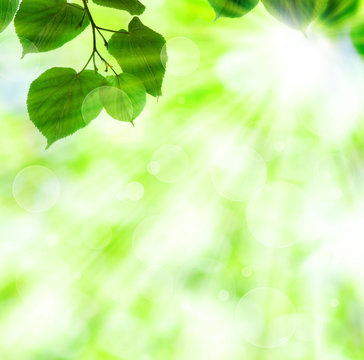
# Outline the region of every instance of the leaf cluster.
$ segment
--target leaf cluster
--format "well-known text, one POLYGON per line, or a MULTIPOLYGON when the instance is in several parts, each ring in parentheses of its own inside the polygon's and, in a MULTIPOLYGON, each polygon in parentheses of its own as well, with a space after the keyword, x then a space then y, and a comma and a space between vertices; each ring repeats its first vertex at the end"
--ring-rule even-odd
POLYGON ((92 40, 92 48, 90 56, 80 71, 70 68, 55 67, 46 71, 31 83, 27 101, 29 117, 42 134, 46 137, 48 146, 84 127, 99 115, 103 108, 114 118, 121 121, 133 122, 145 107, 147 94, 157 97, 162 95, 162 84, 165 73, 166 49, 166 42, 163 36, 143 24, 139 17, 145 10, 145 6, 138 0, 92 0, 93 4, 127 12, 133 16, 126 30, 122 28, 115 30, 101 27, 95 23, 88 4, 89 0, 82 0, 82 5, 60 0, 24 0, 19 4, 19 0, 0 0, 0 33, 14 20, 15 29, 23 49, 23 57, 36 52, 47 52, 59 48, 76 38, 87 28, 91 28, 92 40), (117 71, 103 56, 97 45, 97 36, 102 38, 106 49, 119 65, 121 72, 117 71), (98 67, 100 61, 106 72, 111 69, 112 75, 105 77, 100 74, 98 67), (92 62, 93 70, 86 69, 92 62), (105 34, 111 35, 109 40, 105 34))
MULTIPOLYGON (((280 21, 296 29, 304 31, 313 21, 318 20, 329 26, 337 25, 346 21, 354 16, 360 8, 361 0, 261 0, 264 6, 268 12, 280 21)), ((217 18, 222 17, 232 17, 230 18, 240 17, 248 13, 258 5, 259 0, 208 0, 215 12, 217 18)))
MULTIPOLYGON (((156 98, 162 95, 162 86, 167 58, 166 42, 163 36, 143 24, 139 17, 145 10, 145 6, 138 0, 83 0, 81 5, 63 0, 21 0, 0 0, 0 33, 14 20, 15 29, 23 49, 23 57, 36 52, 47 52, 59 48, 79 36, 88 27, 92 36, 90 56, 80 71, 70 68, 51 68, 34 80, 30 87, 27 101, 29 117, 42 134, 47 138, 48 146, 84 127, 97 117, 103 108, 115 119, 133 123, 146 106, 147 93, 156 98), (127 12, 132 16, 127 28, 111 29, 102 27, 95 23, 89 7, 89 1, 96 5, 127 12), (97 47, 97 37, 102 39, 107 51, 116 61, 121 71, 116 70, 104 57, 97 47), (110 68, 112 74, 106 77, 102 76, 98 69, 100 62, 107 72, 110 68), (86 69, 93 63, 93 70, 86 69)), ((308 27, 314 20, 330 28, 349 27, 352 41, 359 54, 364 55, 364 20, 356 21, 361 8, 361 0, 260 0, 267 11, 280 21, 295 29, 305 32, 308 27)), ((259 0, 208 0, 215 12, 216 18, 223 17, 235 18, 244 16, 258 5, 259 0)))

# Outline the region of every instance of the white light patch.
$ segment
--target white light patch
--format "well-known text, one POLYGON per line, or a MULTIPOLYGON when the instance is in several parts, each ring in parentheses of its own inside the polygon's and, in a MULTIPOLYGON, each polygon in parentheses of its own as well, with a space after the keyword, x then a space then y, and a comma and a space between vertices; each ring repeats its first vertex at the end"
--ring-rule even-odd
POLYGON ((245 352, 242 343, 239 338, 234 325, 233 318, 219 303, 215 303, 204 298, 198 299, 191 297, 186 297, 182 306, 184 313, 184 323, 182 335, 177 345, 178 351, 177 360, 192 359, 201 359, 218 360, 238 358, 245 358, 245 352))
POLYGON ((240 47, 236 50, 229 51, 220 58, 216 66, 216 72, 218 77, 228 90, 246 96, 252 97, 252 106, 258 107, 263 106, 267 107, 272 103, 279 107, 279 112, 272 121, 281 123, 283 118, 286 123, 294 121, 299 124, 303 124, 308 130, 330 142, 335 142, 347 138, 355 128, 361 116, 361 100, 363 96, 364 73, 361 65, 361 61, 350 44, 336 44, 325 38, 323 34, 312 33, 307 35, 280 25, 265 28, 257 40, 248 47, 240 47), (294 117, 290 117, 290 113, 294 113, 294 117))
POLYGON ((336 242, 333 252, 333 256, 331 266, 333 270, 344 272, 351 276, 362 278, 364 274, 363 262, 364 252, 364 243, 362 234, 363 232, 364 209, 358 209, 353 212, 346 213, 341 220, 335 227, 336 236, 334 238, 336 242))
POLYGON ((319 40, 307 38, 303 33, 289 29, 280 27, 272 31, 268 41, 272 51, 273 63, 284 84, 288 90, 294 90, 300 92, 306 91, 320 81, 322 72, 326 65, 327 56, 331 50, 328 42, 321 38, 319 40))
POLYGON ((281 248, 290 246, 299 241, 305 239, 306 231, 309 223, 308 221, 310 212, 309 203, 303 190, 293 184, 286 182, 271 182, 265 186, 263 191, 249 202, 246 217, 249 230, 258 241, 266 246, 274 248, 281 248))
POLYGON ((263 187, 266 181, 267 173, 266 165, 262 157, 253 149, 247 146, 226 146, 216 146, 212 161, 211 170, 211 179, 218 193, 223 197, 232 201, 247 201, 259 192, 263 187))
POLYGON ((209 214, 207 209, 192 206, 184 211, 182 211, 174 216, 152 216, 145 219, 135 228, 133 239, 133 244, 136 255, 141 261, 153 267, 159 267, 163 265, 177 262, 182 263, 191 259, 199 255, 211 244, 212 234, 211 224, 214 222, 212 215, 209 214))

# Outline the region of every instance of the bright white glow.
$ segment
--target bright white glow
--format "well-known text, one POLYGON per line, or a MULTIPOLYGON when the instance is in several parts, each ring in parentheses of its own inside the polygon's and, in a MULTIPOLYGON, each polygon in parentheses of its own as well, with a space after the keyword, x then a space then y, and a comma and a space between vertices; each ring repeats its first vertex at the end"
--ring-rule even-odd
POLYGON ((133 244, 136 255, 140 260, 152 267, 159 267, 166 264, 189 261, 199 254, 211 244, 213 228, 211 226, 214 222, 208 209, 191 206, 173 216, 154 216, 148 217, 138 225, 134 232, 133 244))
POLYGON ((152 157, 150 165, 150 170, 161 182, 172 183, 179 182, 185 174, 188 168, 189 164, 188 157, 183 148, 177 145, 164 145, 155 151, 152 157))
POLYGON ((326 59, 327 53, 330 49, 328 44, 323 40, 308 39, 303 33, 284 27, 278 27, 273 29, 268 37, 267 42, 272 55, 272 70, 277 73, 280 84, 282 98, 290 101, 294 97, 305 95, 320 82, 324 70, 327 63, 326 59))
POLYGON ((48 246, 54 246, 58 245, 59 241, 59 237, 58 234, 54 233, 50 233, 46 235, 45 241, 48 246))
POLYGON ((277 25, 262 32, 261 41, 257 41, 248 48, 233 50, 223 55, 219 60, 216 67, 217 75, 228 90, 247 96, 255 94, 256 106, 267 106, 272 102, 279 106, 279 113, 272 121, 289 124, 293 122, 297 124, 303 124, 307 129, 331 142, 335 142, 349 136, 355 128, 360 118, 364 91, 364 74, 360 59, 350 46, 337 45, 324 38, 322 34, 310 34, 306 36, 302 33, 283 26, 277 25))
POLYGON ((211 175, 212 181, 218 193, 223 197, 233 201, 244 201, 248 200, 258 193, 263 187, 265 183, 267 174, 266 164, 261 156, 253 149, 247 146, 225 146, 221 142, 214 150, 211 169, 211 175))
POLYGON ((276 248, 287 247, 305 238, 307 228, 309 223, 307 218, 310 213, 309 208, 308 201, 305 194, 299 187, 287 182, 273 182, 266 185, 263 191, 249 202, 246 216, 248 225, 251 232, 256 239, 263 244, 269 247, 276 248))
POLYGON ((178 350, 178 360, 193 359, 204 359, 217 360, 241 358, 245 358, 245 353, 243 345, 236 332, 233 320, 224 307, 220 306, 221 303, 215 303, 204 298, 198 299, 191 297, 186 297, 181 305, 184 312, 184 321, 183 330, 178 350))
POLYGON ((254 90, 271 92, 271 86, 279 92, 279 96, 289 100, 294 96, 300 95, 314 86, 320 79, 322 71, 330 60, 328 56, 331 50, 328 42, 323 40, 309 39, 302 33, 283 26, 277 25, 262 33, 261 41, 257 41, 256 45, 244 50, 234 50, 224 55, 219 59, 216 70, 219 77, 231 90, 238 91, 247 94, 254 90))
POLYGON ((333 270, 344 271, 351 276, 357 276, 361 279, 364 273, 363 264, 364 251, 363 232, 363 227, 364 209, 356 209, 355 211, 346 213, 341 219, 339 223, 335 226, 336 230, 334 237, 336 244, 333 253, 332 261, 331 265, 333 270))

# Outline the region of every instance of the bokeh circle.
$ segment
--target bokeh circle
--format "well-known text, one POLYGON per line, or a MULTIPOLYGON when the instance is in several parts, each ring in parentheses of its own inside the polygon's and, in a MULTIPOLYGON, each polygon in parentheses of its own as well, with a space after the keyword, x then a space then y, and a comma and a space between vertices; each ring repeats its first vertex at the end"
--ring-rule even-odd
POLYGON ((137 201, 143 198, 144 194, 144 188, 142 184, 134 181, 127 184, 125 192, 126 196, 129 200, 136 201, 137 201))
POLYGON ((255 346, 263 348, 273 348, 286 345, 294 333, 296 328, 297 317, 295 308, 291 301, 284 293, 277 289, 266 287, 260 287, 252 290, 245 294, 240 300, 236 308, 236 325, 240 336, 246 341, 255 346))
POLYGON ((169 73, 175 76, 187 76, 193 73, 197 68, 200 62, 200 52, 198 46, 192 40, 185 37, 174 37, 166 42, 161 54, 161 59, 166 68, 167 73, 169 73), (168 63, 166 57, 165 59, 166 49, 168 53, 168 63))
POLYGON ((189 161, 186 153, 180 146, 176 145, 164 145, 155 151, 152 157, 149 167, 150 172, 156 176, 161 182, 172 183, 178 182, 185 174, 187 170, 189 165, 189 161))
POLYGON ((37 165, 33 165, 25 168, 18 173, 14 179, 12 191, 13 191, 13 195, 17 203, 24 209, 32 213, 37 213, 46 211, 55 205, 60 195, 60 184, 58 178, 51 170, 46 167, 37 165))

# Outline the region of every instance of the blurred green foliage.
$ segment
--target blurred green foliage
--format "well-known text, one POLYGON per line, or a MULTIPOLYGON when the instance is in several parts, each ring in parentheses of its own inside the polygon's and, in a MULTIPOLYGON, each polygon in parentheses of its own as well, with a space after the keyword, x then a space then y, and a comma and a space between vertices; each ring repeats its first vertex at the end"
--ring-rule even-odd
MULTIPOLYGON (((72 66, 84 63, 84 50, 90 48, 87 30, 76 40, 53 52, 20 61, 21 49, 11 26, 1 36, 0 142, 0 359, 29 360, 128 360, 243 359, 361 360, 364 356, 362 237, 363 201, 363 130, 362 126, 363 62, 350 41, 350 23, 326 30, 318 21, 307 30, 307 37, 272 18, 260 4, 242 19, 220 19, 213 24, 214 12, 206 0, 173 1, 149 0, 143 20, 164 34, 170 49, 170 66, 165 79, 163 96, 157 101, 149 97, 147 109, 132 125, 111 119, 105 111, 77 136, 69 137, 44 151, 45 141, 26 116, 25 97, 31 80, 51 66, 72 66)), ((127 25, 128 17, 121 12, 110 18, 108 9, 98 8, 94 15, 98 22, 116 28, 127 25)))

